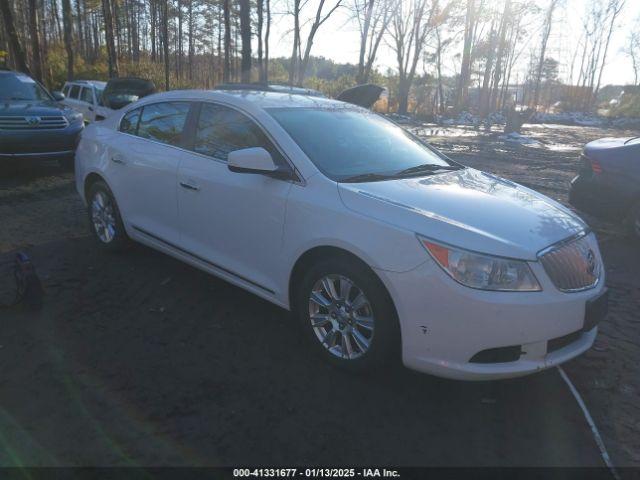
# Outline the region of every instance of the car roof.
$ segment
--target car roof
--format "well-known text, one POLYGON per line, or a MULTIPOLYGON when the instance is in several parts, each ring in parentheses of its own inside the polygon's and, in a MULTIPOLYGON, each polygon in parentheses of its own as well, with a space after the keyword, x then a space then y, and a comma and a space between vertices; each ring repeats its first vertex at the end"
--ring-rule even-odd
POLYGON ((203 100, 220 101, 248 109, 293 108, 303 108, 334 109, 339 108, 360 109, 360 107, 336 100, 320 97, 296 94, 264 91, 238 90, 173 90, 148 96, 141 100, 141 104, 165 100, 203 100))

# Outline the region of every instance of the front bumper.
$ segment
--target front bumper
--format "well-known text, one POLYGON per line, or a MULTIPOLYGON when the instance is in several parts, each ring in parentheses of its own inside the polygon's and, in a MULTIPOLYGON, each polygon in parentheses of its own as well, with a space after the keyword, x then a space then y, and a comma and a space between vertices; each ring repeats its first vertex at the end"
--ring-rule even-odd
POLYGON ((3 130, 0 131, 0 159, 29 159, 71 157, 74 155, 75 150, 79 136, 83 128, 83 124, 79 123, 70 125, 64 129, 52 130, 25 130, 21 131, 3 130))
POLYGON ((523 376, 560 364, 582 353, 591 347, 597 334, 597 326, 583 332, 586 303, 601 294, 605 289, 603 276, 594 288, 580 292, 564 293, 556 289, 547 276, 539 262, 530 262, 531 266, 543 289, 539 292, 491 292, 473 289, 460 285, 447 276, 432 260, 428 260, 412 271, 401 273, 382 271, 377 272, 387 287, 394 301, 399 318, 402 337, 402 362, 411 369, 443 377, 464 380, 488 380, 523 376), (519 346, 516 358, 510 361, 497 360, 486 363, 477 363, 477 355, 488 350, 502 351, 519 346))

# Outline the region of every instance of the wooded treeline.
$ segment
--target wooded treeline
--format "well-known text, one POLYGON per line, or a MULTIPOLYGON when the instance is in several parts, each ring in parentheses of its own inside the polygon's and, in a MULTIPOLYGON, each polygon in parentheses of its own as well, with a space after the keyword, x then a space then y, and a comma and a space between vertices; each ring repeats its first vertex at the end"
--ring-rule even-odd
MULTIPOLYGON (((316 87, 333 91, 332 82, 344 87, 376 80, 389 88, 388 108, 403 113, 420 111, 435 114, 472 110, 483 116, 513 107, 515 103, 541 109, 559 99, 580 109, 594 109, 612 43, 626 0, 587 0, 582 14, 582 31, 568 65, 549 55, 549 46, 561 28, 562 0, 219 0, 0 0, 0 51, 8 52, 8 66, 29 73, 50 87, 57 87, 66 79, 137 75, 153 79, 160 88, 208 88, 225 81, 269 81, 316 87), (341 76, 336 76, 336 68, 322 77, 312 48, 319 35, 331 35, 325 24, 338 11, 359 28, 359 55, 341 76), (271 59, 274 25, 290 33, 290 57, 271 59), (382 72, 375 66, 382 47, 391 50, 395 59, 395 68, 382 72), (568 79, 568 86, 560 83, 560 69, 568 79)), ((640 47, 637 32, 629 37, 627 54, 632 58, 637 82, 640 47)))

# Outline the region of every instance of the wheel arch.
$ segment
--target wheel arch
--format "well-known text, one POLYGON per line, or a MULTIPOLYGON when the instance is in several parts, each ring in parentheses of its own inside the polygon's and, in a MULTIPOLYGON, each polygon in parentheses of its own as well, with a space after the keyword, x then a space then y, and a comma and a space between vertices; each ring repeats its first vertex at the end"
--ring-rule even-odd
POLYGON ((85 202, 88 202, 88 194, 90 189, 96 182, 101 181, 105 183, 110 188, 105 178, 100 174, 94 171, 92 171, 85 176, 83 183, 83 193, 85 202))
POLYGON ((356 262, 370 273, 380 284, 384 289, 389 297, 393 309, 398 319, 397 309, 393 298, 385 283, 370 265, 358 255, 342 247, 327 245, 318 245, 310 248, 303 252, 297 259, 289 275, 288 290, 288 298, 290 309, 295 311, 295 299, 297 286, 300 285, 304 273, 313 263, 325 258, 342 258, 356 262))

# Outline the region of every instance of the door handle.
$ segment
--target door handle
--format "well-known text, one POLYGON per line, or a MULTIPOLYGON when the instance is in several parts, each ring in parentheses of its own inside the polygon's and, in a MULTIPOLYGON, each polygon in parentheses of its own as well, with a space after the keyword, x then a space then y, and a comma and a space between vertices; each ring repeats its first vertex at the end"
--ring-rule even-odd
POLYGON ((199 191, 200 189, 198 186, 187 182, 179 182, 180 186, 186 189, 194 191, 199 191))
POLYGON ((126 164, 126 163, 120 154, 116 154, 111 157, 111 161, 115 163, 123 165, 126 164))

